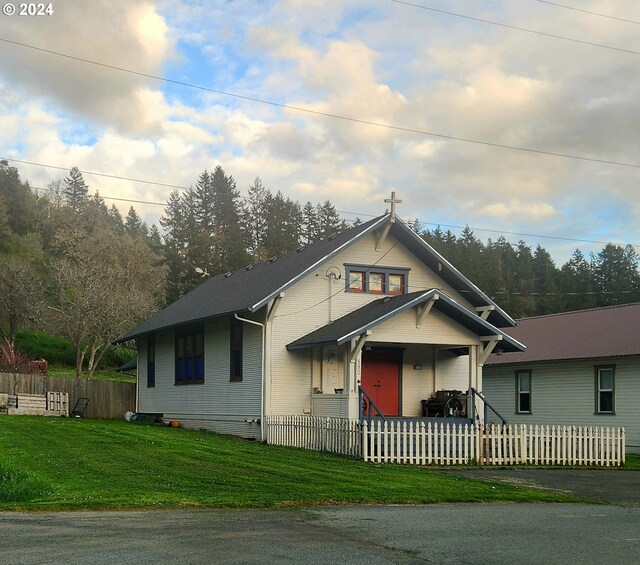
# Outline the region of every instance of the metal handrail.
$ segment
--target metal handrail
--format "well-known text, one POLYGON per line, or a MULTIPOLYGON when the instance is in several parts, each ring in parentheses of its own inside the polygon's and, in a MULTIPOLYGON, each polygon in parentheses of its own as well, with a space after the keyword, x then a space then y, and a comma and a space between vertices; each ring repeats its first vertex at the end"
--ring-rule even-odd
POLYGON ((469 387, 472 393, 472 419, 475 424, 476 417, 475 396, 479 397, 484 403, 484 422, 487 423, 488 409, 489 409, 501 420, 503 425, 507 424, 507 421, 491 404, 482 394, 473 387, 469 387))
POLYGON ((367 399, 368 403, 367 409, 367 413, 366 417, 369 423, 371 422, 372 412, 373 407, 383 422, 387 420, 384 415, 380 410, 375 403, 364 389, 359 384, 358 388, 359 396, 358 400, 359 406, 360 421, 364 420, 365 416, 362 409, 362 403, 363 397, 367 399))

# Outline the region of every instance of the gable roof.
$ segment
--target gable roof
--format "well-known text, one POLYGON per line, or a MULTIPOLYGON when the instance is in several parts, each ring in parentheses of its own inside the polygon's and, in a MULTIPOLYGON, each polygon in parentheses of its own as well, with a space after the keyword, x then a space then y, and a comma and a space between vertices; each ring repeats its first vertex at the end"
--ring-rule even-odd
POLYGON ((286 345, 288 350, 303 349, 320 345, 341 345, 383 322, 408 309, 416 306, 434 298, 434 308, 439 310, 464 327, 480 336, 499 335, 503 337, 501 344, 504 350, 513 351, 523 351, 525 347, 488 322, 482 319, 444 294, 439 289, 431 289, 427 291, 421 291, 390 297, 375 300, 344 316, 286 345))
MULTIPOLYGON (((280 257, 225 274, 211 277, 201 285, 165 308, 114 342, 121 343, 152 332, 239 312, 255 312, 322 263, 367 234, 375 231, 389 221, 389 214, 385 214, 362 224, 355 226, 328 238, 286 253, 280 257)), ((486 295, 448 262, 400 219, 396 218, 389 232, 454 289, 462 293, 473 306, 495 306, 488 319, 497 326, 512 325, 516 323, 486 295)))
POLYGON ((527 352, 502 355, 491 355, 488 359, 486 365, 496 365, 542 361, 612 357, 623 356, 640 355, 640 303, 630 304, 527 318, 518 321, 517 326, 509 330, 510 335, 527 344, 527 352))

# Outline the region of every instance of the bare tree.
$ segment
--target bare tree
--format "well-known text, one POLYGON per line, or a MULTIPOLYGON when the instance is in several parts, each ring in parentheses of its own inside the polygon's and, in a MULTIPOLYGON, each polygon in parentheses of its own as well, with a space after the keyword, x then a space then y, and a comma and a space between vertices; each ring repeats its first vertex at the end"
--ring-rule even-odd
POLYGON ((163 268, 157 266, 157 260, 144 242, 126 235, 116 236, 106 233, 98 233, 80 242, 73 257, 68 257, 57 260, 50 266, 53 282, 47 302, 47 324, 52 331, 71 340, 76 352, 76 376, 81 377, 84 365, 87 360, 87 377, 92 377, 105 352, 113 341, 131 327, 152 313, 161 294, 165 278, 163 268))
POLYGON ((7 321, 5 327, 0 323, 0 336, 6 347, 9 358, 16 358, 15 342, 17 330, 36 316, 41 288, 30 263, 25 259, 8 256, 0 258, 0 309, 7 321))

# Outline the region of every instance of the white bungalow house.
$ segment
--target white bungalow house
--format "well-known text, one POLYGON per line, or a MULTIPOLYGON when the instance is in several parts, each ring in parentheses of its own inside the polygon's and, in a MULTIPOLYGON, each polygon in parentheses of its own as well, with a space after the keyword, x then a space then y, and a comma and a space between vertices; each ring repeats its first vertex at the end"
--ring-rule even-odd
POLYGON ((524 351, 525 347, 498 327, 515 325, 511 317, 396 216, 392 201, 392 212, 277 258, 208 279, 203 284, 120 338, 119 343, 136 339, 138 350, 137 408, 139 413, 155 413, 188 427, 205 428, 246 437, 264 438, 263 421, 269 415, 318 415, 357 420, 365 408, 395 418, 421 418, 424 413, 424 402, 438 390, 482 390, 482 365, 497 343, 503 351, 524 351))
POLYGON ((630 304, 522 319, 509 332, 517 339, 527 343, 527 351, 490 356, 484 369, 484 396, 510 423, 593 426, 617 426, 626 428, 626 451, 640 453, 640 303, 630 304))

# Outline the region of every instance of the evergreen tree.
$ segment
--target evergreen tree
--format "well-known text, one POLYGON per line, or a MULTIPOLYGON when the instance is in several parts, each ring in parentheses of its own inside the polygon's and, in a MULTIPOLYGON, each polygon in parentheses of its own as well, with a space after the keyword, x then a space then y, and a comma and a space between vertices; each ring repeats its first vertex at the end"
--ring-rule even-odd
POLYGON ((563 298, 559 293, 559 289, 557 281, 558 277, 558 271, 549 253, 539 245, 535 249, 532 263, 533 271, 533 275, 534 291, 536 295, 534 314, 537 315, 550 312, 560 312, 565 310, 565 303, 563 298))
POLYGON ((640 301, 640 276, 638 272, 638 255, 633 246, 629 245, 624 247, 610 243, 593 259, 593 267, 596 290, 600 292, 600 305, 606 305, 640 301))
POLYGON ((338 213, 335 207, 329 200, 326 200, 322 205, 318 204, 316 208, 317 234, 317 239, 324 239, 340 231, 342 224, 338 213))
POLYGON ((234 178, 226 175, 221 167, 217 166, 211 176, 211 183, 213 190, 213 203, 214 207, 213 218, 214 222, 213 241, 216 260, 213 273, 220 273, 236 269, 245 265, 248 261, 245 244, 245 238, 242 228, 239 195, 234 178))
POLYGON ((264 241, 265 250, 269 257, 274 256, 279 256, 288 251, 296 248, 300 246, 300 240, 302 216, 302 212, 299 203, 295 202, 288 198, 285 199, 282 193, 279 191, 274 195, 269 197, 266 211, 268 219, 268 223, 264 241))
POLYGON ((0 195, 0 248, 1 250, 2 241, 9 235, 10 231, 8 216, 7 207, 1 194, 0 195))
POLYGON ((119 234, 124 233, 124 222, 121 214, 118 208, 114 205, 112 205, 108 213, 110 219, 110 223, 112 228, 115 232, 119 234))
POLYGON ((569 260, 562 267, 560 273, 560 288, 565 297, 566 311, 572 311, 592 308, 596 306, 597 302, 594 292, 594 278, 590 264, 579 249, 576 249, 569 260))
POLYGON ((88 187, 84 180, 83 175, 77 167, 73 167, 70 171, 69 176, 64 179, 63 190, 64 197, 69 206, 76 212, 83 208, 88 201, 88 187))
POLYGON ((3 200, 6 212, 5 218, 8 226, 13 233, 17 235, 25 235, 29 232, 35 230, 35 221, 36 199, 28 184, 22 182, 17 169, 9 165, 8 161, 4 160, 0 160, 0 199, 3 200))
POLYGON ((198 179, 193 194, 194 203, 195 207, 194 212, 198 226, 208 234, 213 236, 216 219, 216 213, 215 209, 216 203, 216 198, 215 189, 213 183, 213 175, 209 174, 206 169, 198 179))
POLYGON ((301 241, 306 245, 307 245, 319 239, 320 229, 319 220, 317 210, 309 200, 302 209, 301 241))
POLYGON ((127 215, 124 222, 124 231, 132 237, 147 237, 148 231, 146 224, 144 224, 139 216, 133 207, 131 206, 127 215))
POLYGON ((272 195, 264 186, 260 178, 256 177, 253 184, 249 187, 247 200, 241 211, 243 228, 245 233, 247 249, 253 256, 255 261, 261 261, 267 258, 264 246, 267 228, 269 220, 267 214, 268 202, 272 195))

